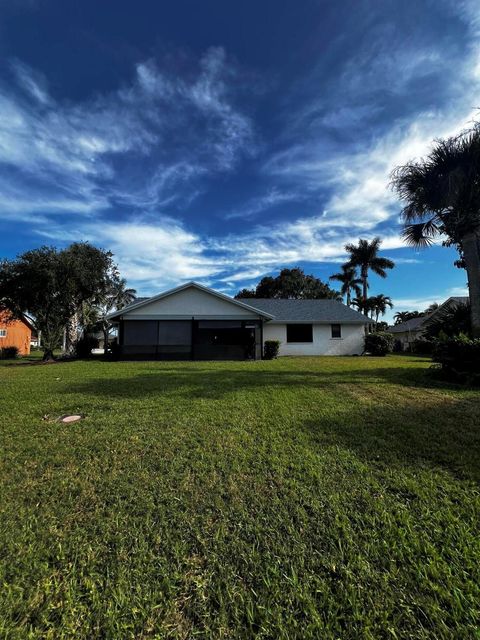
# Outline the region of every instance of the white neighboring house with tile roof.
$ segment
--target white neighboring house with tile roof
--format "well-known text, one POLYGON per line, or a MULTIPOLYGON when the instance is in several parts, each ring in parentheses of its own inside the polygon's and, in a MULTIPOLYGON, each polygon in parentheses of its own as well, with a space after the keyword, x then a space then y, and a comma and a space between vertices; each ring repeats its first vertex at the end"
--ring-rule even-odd
POLYGON ((195 282, 191 282, 152 297, 137 299, 126 307, 109 315, 109 319, 118 326, 118 341, 120 357, 166 359, 261 359, 265 340, 280 340, 280 355, 354 355, 363 353, 364 329, 368 321, 362 314, 335 300, 245 299, 237 300, 195 282))
POLYGON ((402 323, 388 327, 388 331, 394 335, 395 339, 401 343, 403 350, 408 350, 413 342, 418 339, 422 338, 429 323, 437 318, 449 307, 468 303, 469 299, 468 297, 453 296, 449 298, 434 311, 427 315, 411 319, 402 323))

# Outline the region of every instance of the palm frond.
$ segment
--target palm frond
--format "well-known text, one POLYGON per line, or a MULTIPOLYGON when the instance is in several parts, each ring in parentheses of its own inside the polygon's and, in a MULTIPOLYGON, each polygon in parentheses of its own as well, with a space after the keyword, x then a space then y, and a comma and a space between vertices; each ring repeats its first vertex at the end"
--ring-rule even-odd
POLYGON ((408 245, 420 248, 425 248, 433 244, 435 236, 439 233, 439 230, 433 219, 426 222, 422 222, 406 225, 401 234, 401 236, 408 245))

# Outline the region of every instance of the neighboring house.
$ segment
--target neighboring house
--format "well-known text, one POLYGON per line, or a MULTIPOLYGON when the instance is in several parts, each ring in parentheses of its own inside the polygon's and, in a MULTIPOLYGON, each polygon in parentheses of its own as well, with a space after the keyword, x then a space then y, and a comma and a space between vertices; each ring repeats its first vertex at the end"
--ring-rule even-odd
POLYGON ((405 322, 388 327, 388 332, 392 333, 396 339, 401 343, 403 350, 408 350, 415 340, 422 338, 429 323, 440 315, 442 311, 449 307, 468 303, 469 297, 450 297, 433 312, 429 314, 417 318, 413 318, 405 322))
POLYGON ((401 345, 402 350, 408 350, 411 344, 416 340, 422 337, 425 330, 425 324, 429 317, 434 314, 430 314, 427 316, 422 316, 414 318, 399 324, 388 327, 387 331, 393 334, 395 338, 401 345))
POLYGON ((13 319, 7 311, 0 311, 0 349, 7 347, 17 347, 20 355, 27 355, 30 353, 31 338, 33 328, 29 321, 24 316, 21 320, 13 319))
POLYGON ((280 355, 351 355, 363 353, 364 326, 369 322, 364 316, 337 301, 327 300, 245 299, 237 300, 196 283, 192 282, 150 298, 137 300, 130 305, 109 315, 110 321, 118 325, 118 349, 122 357, 170 359, 261 359, 265 340, 281 340, 280 355))

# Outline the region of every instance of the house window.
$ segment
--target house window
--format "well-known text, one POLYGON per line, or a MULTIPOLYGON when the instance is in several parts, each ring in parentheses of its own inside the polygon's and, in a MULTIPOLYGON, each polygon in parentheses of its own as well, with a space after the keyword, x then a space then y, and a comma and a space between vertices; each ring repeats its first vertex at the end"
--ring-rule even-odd
POLYGON ((342 337, 341 332, 341 325, 339 324, 331 324, 331 338, 334 339, 338 339, 342 337))
POLYGON ((5 338, 7 335, 7 330, 5 329, 0 329, 0 338, 5 338))
POLYGON ((312 324, 287 324, 287 343, 313 342, 313 331, 312 324))

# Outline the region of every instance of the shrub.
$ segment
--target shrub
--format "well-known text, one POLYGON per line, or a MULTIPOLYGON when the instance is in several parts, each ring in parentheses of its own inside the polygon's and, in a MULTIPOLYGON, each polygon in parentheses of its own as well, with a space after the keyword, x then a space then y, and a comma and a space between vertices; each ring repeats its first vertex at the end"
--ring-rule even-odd
POLYGON ((442 337, 436 340, 433 352, 433 360, 440 364, 442 374, 447 378, 460 382, 464 382, 478 385, 480 382, 480 339, 472 339, 464 334, 459 334, 458 336, 452 337, 442 337))
POLYGON ((1 349, 0 350, 0 359, 13 359, 19 357, 19 349, 15 346, 8 346, 1 349))
POLYGON ((91 352, 93 348, 98 348, 99 343, 98 339, 88 334, 83 336, 76 342, 75 347, 75 353, 76 357, 81 358, 87 358, 91 356, 91 352))
POLYGON ((388 353, 392 352, 395 340, 392 334, 385 332, 378 332, 365 335, 365 351, 374 356, 384 356, 388 353))
POLYGON ((277 358, 281 342, 278 340, 267 340, 264 344, 264 359, 269 360, 277 358))
POLYGON ((410 352, 417 354, 424 354, 428 355, 432 354, 434 346, 434 342, 431 340, 427 340, 422 338, 418 338, 411 343, 410 348, 410 352))

